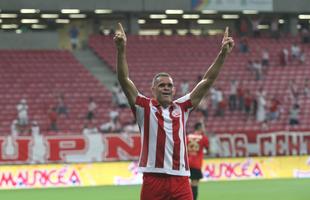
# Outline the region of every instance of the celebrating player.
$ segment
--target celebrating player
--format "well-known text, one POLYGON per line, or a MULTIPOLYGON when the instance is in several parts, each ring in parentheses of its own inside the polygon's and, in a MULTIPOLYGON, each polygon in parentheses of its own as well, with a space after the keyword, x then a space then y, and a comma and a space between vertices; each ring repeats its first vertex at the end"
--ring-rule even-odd
POLYGON ((168 73, 161 72, 155 75, 152 82, 152 92, 153 98, 146 97, 141 94, 129 77, 129 73, 126 55, 126 46, 127 40, 126 35, 121 24, 119 22, 115 35, 114 40, 117 50, 117 76, 120 84, 127 98, 141 131, 141 143, 142 147, 139 162, 139 169, 143 174, 143 182, 140 196, 141 200, 192 200, 192 193, 188 177, 190 173, 188 162, 185 127, 190 111, 197 106, 212 84, 218 75, 226 57, 232 49, 234 45, 233 38, 228 36, 228 27, 226 28, 222 42, 221 50, 215 60, 206 72, 202 79, 190 93, 174 101, 173 99, 176 90, 174 86, 172 77, 168 73))

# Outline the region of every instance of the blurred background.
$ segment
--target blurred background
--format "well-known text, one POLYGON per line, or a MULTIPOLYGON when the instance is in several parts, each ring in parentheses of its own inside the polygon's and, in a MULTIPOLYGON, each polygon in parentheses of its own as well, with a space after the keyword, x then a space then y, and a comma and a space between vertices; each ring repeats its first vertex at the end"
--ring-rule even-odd
MULTIPOLYGON (((178 98, 191 91, 201 78, 219 51, 224 30, 227 25, 236 45, 215 83, 197 109, 192 112, 187 127, 187 133, 193 132, 195 122, 204 122, 211 146, 203 166, 204 182, 200 198, 220 199, 221 186, 232 190, 235 185, 225 185, 227 180, 283 179, 285 183, 297 186, 296 191, 286 195, 284 187, 278 190, 283 196, 269 196, 263 198, 306 199, 310 194, 304 188, 310 185, 309 179, 299 179, 310 177, 310 74, 309 47, 310 1, 304 0, 190 0, 87 0, 23 0, 0 0, 0 189, 37 188, 79 186, 105 186, 100 191, 117 190, 115 185, 139 185, 125 187, 129 195, 117 197, 115 192, 104 197, 102 192, 91 191, 95 199, 101 197, 113 199, 138 199, 142 174, 137 172, 137 162, 141 148, 139 131, 125 97, 117 82, 115 70, 116 52, 113 41, 114 32, 118 22, 122 23, 128 38, 127 50, 130 75, 140 92, 146 96, 151 96, 151 81, 156 72, 167 71, 174 79, 178 98), (210 190, 219 192, 210 195, 210 190)), ((244 185, 237 189, 240 193, 227 193, 227 198, 254 199, 263 193, 243 197, 244 185)), ((9 199, 32 196, 1 189, 0 194, 9 199), (17 197, 11 196, 18 194, 24 195, 17 197)), ((73 198, 70 190, 65 190, 68 194, 67 199, 73 198)), ((271 182, 263 182, 267 191, 271 182)), ((85 198, 80 193, 74 199, 85 198)), ((237 185, 245 183, 237 181, 237 185)))

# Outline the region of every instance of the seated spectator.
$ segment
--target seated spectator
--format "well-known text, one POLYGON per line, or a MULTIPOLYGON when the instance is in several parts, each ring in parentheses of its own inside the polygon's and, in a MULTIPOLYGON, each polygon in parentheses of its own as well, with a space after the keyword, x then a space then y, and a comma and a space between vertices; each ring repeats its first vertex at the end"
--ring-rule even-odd
POLYGON ((299 118, 300 106, 298 104, 294 104, 291 108, 289 114, 289 125, 293 125, 292 126, 300 124, 299 123, 299 118))

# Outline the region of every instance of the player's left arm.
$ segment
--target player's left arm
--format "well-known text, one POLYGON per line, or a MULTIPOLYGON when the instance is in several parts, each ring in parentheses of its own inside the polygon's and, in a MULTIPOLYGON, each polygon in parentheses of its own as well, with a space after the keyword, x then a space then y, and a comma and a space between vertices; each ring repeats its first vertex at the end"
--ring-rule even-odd
POLYGON ((207 92, 213 83, 216 79, 220 71, 220 70, 224 63, 226 56, 230 53, 234 46, 234 41, 232 37, 229 37, 229 31, 228 27, 226 27, 223 38, 222 43, 221 49, 215 60, 213 62, 204 75, 202 79, 195 87, 190 93, 190 97, 193 107, 197 107, 203 97, 207 92))

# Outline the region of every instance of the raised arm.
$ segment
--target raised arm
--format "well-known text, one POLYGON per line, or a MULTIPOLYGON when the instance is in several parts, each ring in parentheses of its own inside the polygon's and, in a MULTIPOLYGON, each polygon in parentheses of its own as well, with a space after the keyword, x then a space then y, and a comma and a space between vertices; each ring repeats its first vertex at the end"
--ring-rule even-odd
POLYGON ((194 107, 197 107, 203 97, 207 92, 213 83, 216 79, 218 75, 226 57, 231 51, 234 45, 234 43, 233 38, 228 36, 229 32, 229 31, 228 27, 226 27, 223 38, 222 43, 221 49, 215 60, 213 62, 204 75, 202 79, 195 87, 191 92, 190 95, 191 101, 194 107))
POLYGON ((129 77, 129 74, 127 61, 126 56, 126 46, 127 40, 126 35, 120 22, 118 25, 114 38, 113 37, 117 50, 117 74, 118 80, 126 96, 131 107, 133 107, 135 103, 136 98, 138 94, 138 91, 136 87, 129 77))

